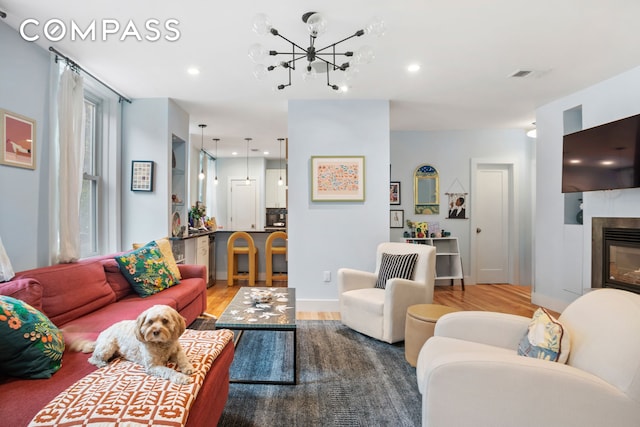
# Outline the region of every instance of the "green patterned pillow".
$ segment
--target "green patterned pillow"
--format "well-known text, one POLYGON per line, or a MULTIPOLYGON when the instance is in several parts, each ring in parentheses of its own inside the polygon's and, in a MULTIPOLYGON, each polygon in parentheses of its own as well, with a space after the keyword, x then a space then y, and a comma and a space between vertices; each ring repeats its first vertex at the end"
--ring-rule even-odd
POLYGON ((0 371, 7 376, 26 378, 49 378, 61 367, 62 357, 65 346, 61 332, 44 314, 22 301, 8 296, 0 296, 0 340, 2 347, 0 354, 0 371))
POLYGON ((115 257, 116 260, 122 273, 133 288, 140 296, 144 297, 152 295, 178 283, 178 282, 171 272, 156 242, 153 241, 140 248, 115 257))

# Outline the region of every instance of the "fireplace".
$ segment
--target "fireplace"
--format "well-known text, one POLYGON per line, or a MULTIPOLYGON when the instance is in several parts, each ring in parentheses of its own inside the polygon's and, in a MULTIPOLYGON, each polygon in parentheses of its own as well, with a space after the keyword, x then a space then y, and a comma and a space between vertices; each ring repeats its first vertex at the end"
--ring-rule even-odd
POLYGON ((592 218, 592 284, 593 288, 604 287, 610 287, 640 293, 640 218, 592 218))

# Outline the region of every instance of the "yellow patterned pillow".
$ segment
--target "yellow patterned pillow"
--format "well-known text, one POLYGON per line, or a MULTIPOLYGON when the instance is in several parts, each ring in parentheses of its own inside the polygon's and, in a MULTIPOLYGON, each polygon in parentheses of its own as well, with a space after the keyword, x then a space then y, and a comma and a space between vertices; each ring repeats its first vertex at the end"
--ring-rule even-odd
MULTIPOLYGON (((175 260, 172 250, 170 241, 166 238, 156 239, 155 241, 159 248, 163 256, 164 260, 175 279, 179 280, 182 279, 180 273, 179 269, 175 260)), ((138 249, 146 245, 146 243, 133 243, 133 249, 138 249)))
POLYGON ((568 333, 561 324, 543 308, 538 308, 535 312, 529 325, 527 332, 521 340, 518 347, 518 354, 520 355, 565 363, 568 358, 570 347, 570 342, 568 333))

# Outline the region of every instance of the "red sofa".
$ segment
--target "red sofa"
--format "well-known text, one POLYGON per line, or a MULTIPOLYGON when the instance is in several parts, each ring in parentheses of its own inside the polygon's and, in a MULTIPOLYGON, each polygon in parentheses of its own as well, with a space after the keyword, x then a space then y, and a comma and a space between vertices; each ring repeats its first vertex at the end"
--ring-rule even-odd
MULTIPOLYGON (((76 263, 51 266, 20 272, 9 282, 0 283, 0 293, 22 300, 41 311, 66 334, 78 332, 91 339, 95 339, 100 332, 120 320, 134 319, 144 310, 156 304, 164 304, 173 307, 185 317, 187 326, 206 310, 206 274, 204 265, 179 265, 181 278, 180 283, 151 296, 141 298, 136 294, 120 271, 113 254, 82 260, 76 263)), ((86 361, 90 355, 65 350, 62 361, 62 367, 49 379, 0 378, 0 418, 2 424, 15 427, 26 426, 37 413, 62 391, 97 368, 86 361)), ((229 386, 229 370, 234 354, 233 345, 227 345, 212 366, 190 411, 187 426, 215 425, 227 401, 229 386)))

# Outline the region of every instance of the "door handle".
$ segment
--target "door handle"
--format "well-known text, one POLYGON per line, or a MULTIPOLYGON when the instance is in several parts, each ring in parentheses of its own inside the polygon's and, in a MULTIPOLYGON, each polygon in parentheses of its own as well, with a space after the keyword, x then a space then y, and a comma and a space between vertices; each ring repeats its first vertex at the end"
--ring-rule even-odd
POLYGON ((482 229, 481 231, 481 228, 477 227, 479 228, 476 228, 476 233, 481 233, 482 229))

